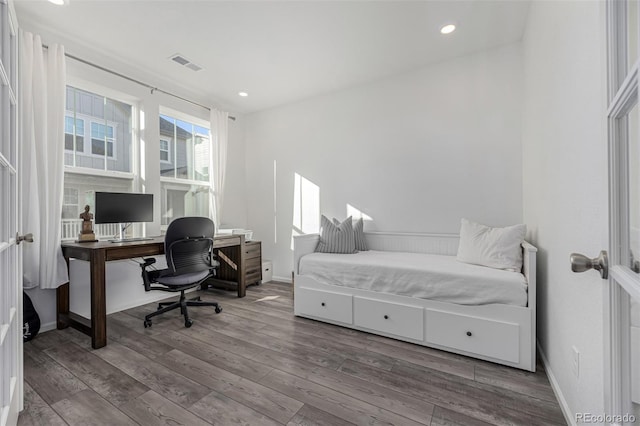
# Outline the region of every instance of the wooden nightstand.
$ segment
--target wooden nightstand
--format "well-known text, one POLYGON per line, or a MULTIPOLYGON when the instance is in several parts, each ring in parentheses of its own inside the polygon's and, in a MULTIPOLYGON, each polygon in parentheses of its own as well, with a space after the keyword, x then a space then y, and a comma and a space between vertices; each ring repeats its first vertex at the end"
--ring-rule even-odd
POLYGON ((245 281, 246 285, 260 284, 262 277, 262 266, 261 245, 261 241, 247 241, 244 245, 244 267, 245 281))

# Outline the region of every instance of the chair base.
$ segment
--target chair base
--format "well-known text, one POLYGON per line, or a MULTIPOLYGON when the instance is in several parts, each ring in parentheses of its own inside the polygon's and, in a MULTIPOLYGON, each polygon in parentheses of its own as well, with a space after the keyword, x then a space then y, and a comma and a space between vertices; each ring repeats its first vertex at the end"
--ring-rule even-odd
POLYGON ((200 296, 190 299, 186 299, 183 289, 180 295, 180 299, 175 302, 160 302, 156 311, 145 316, 144 325, 145 328, 152 326, 151 318, 169 311, 180 308, 181 315, 184 315, 185 327, 189 327, 193 324, 193 320, 189 319, 187 306, 214 306, 216 314, 220 313, 222 311, 222 307, 216 302, 201 301, 200 296))

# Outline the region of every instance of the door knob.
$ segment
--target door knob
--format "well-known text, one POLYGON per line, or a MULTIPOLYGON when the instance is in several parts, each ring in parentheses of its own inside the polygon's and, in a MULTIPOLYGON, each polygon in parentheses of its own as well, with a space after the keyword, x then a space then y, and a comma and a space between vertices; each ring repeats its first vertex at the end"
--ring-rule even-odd
POLYGON ((23 241, 28 242, 30 243, 34 241, 33 238, 33 234, 31 233, 26 234, 22 236, 19 235, 19 233, 16 233, 16 244, 18 245, 23 241))
POLYGON ((581 254, 573 253, 570 256, 571 268, 573 272, 583 272, 592 269, 596 270, 600 272, 601 278, 606 279, 608 278, 608 257, 607 252, 603 250, 600 253, 598 257, 591 259, 581 254))

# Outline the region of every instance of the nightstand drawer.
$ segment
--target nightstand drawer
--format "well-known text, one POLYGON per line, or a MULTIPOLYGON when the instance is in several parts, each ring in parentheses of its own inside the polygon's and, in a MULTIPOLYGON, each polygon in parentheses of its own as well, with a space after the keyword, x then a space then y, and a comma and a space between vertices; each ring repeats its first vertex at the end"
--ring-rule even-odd
POLYGON ((251 242, 249 243, 245 243, 245 259, 260 257, 261 253, 261 246, 260 242, 251 242))

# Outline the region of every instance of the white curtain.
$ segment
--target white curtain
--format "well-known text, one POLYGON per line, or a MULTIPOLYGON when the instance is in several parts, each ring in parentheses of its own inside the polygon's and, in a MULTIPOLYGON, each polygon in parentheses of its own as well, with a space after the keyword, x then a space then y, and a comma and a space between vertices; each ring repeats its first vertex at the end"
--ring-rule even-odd
POLYGON ((209 177, 212 190, 210 198, 210 209, 216 228, 221 227, 221 214, 223 202, 227 156, 228 136, 228 112, 220 111, 212 107, 210 122, 211 128, 213 155, 211 155, 209 170, 209 177))
POLYGON ((55 288, 68 281, 68 271, 60 248, 61 234, 61 215, 63 199, 64 157, 64 130, 66 85, 65 78, 66 73, 64 47, 52 44, 46 52, 39 36, 20 30, 20 111, 19 138, 22 148, 22 155, 20 163, 20 175, 23 180, 22 187, 23 203, 22 210, 22 230, 33 233, 34 243, 23 244, 24 288, 38 287, 45 289, 55 288))

